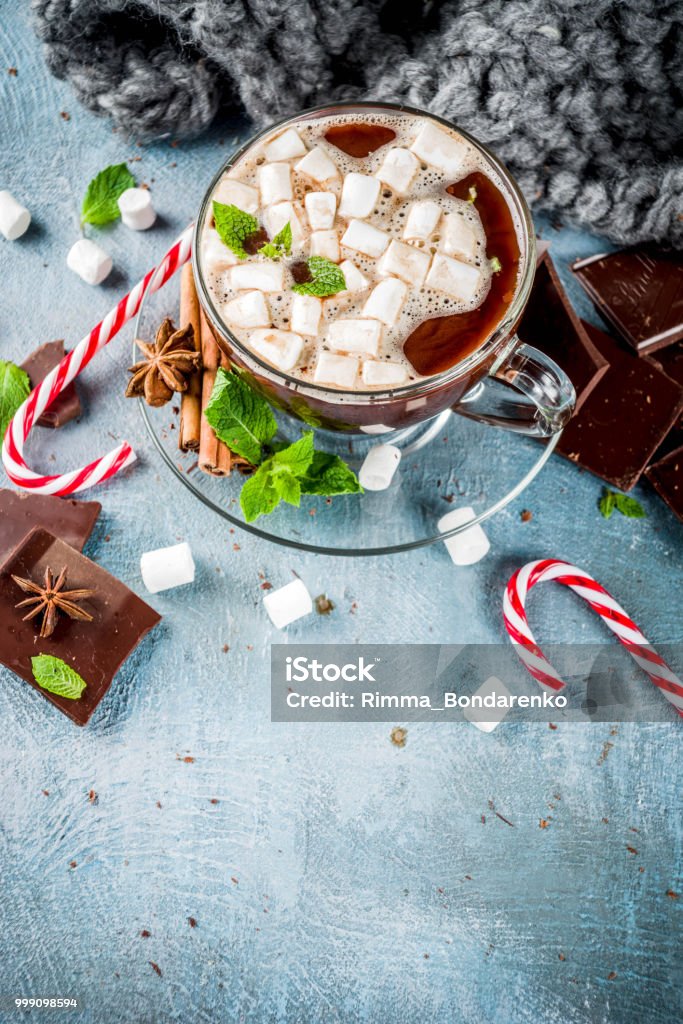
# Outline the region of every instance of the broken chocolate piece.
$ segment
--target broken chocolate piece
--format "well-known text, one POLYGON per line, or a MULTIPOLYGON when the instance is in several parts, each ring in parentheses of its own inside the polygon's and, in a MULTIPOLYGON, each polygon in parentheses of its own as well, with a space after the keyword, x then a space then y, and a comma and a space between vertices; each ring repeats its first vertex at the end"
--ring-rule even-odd
POLYGON ((611 254, 603 254, 575 261, 572 267, 582 285, 592 299, 600 313, 640 356, 683 340, 683 253, 651 246, 632 248, 611 254))
POLYGON ((549 254, 546 250, 540 257, 530 297, 519 325, 517 332, 521 340, 536 347, 554 360, 572 381, 576 392, 576 404, 575 415, 608 369, 608 362, 594 345, 573 309, 549 254))
POLYGON ((364 123, 335 125, 329 128, 323 136, 327 141, 348 155, 355 158, 363 158, 397 138, 393 130, 383 126, 364 123))
POLYGON ((672 510, 679 520, 683 521, 683 446, 670 452, 662 459, 647 468, 645 475, 659 495, 672 510))
POLYGON ((61 498, 24 492, 17 492, 7 489, 0 489, 0 565, 9 554, 28 534, 35 527, 41 527, 48 530, 79 551, 83 548, 91 533, 101 510, 100 502, 83 502, 68 498, 61 498))
POLYGON ((641 360, 621 347, 617 341, 602 331, 583 321, 583 325, 592 341, 609 364, 609 369, 590 395, 579 412, 568 422, 556 449, 570 460, 624 491, 630 490, 637 482, 657 449, 683 411, 683 388, 647 360, 641 360))
POLYGON ((115 577, 45 530, 36 528, 10 555, 0 569, 0 618, 4 625, 0 638, 0 662, 24 679, 78 725, 85 725, 110 686, 119 668, 143 638, 160 621, 160 616, 115 577), (88 610, 93 617, 91 622, 60 616, 50 637, 40 639, 35 621, 22 621, 22 610, 16 610, 17 588, 12 576, 35 580, 43 579, 48 566, 65 567, 70 584, 94 591, 88 599, 88 610), (52 655, 62 659, 86 681, 87 687, 77 701, 61 697, 40 688, 33 678, 31 658, 39 654, 52 655))
MULTIPOLYGON (((679 343, 646 358, 650 362, 673 379, 683 388, 683 344, 679 343)), ((681 416, 669 432, 653 457, 652 463, 658 462, 675 450, 683 447, 683 416, 681 416)))
MULTIPOLYGON (((65 353, 63 340, 58 340, 41 345, 32 352, 20 366, 28 375, 33 389, 63 360, 65 353)), ((53 401, 37 420, 37 425, 52 428, 59 428, 71 420, 80 416, 82 412, 80 401, 73 380, 53 401)))

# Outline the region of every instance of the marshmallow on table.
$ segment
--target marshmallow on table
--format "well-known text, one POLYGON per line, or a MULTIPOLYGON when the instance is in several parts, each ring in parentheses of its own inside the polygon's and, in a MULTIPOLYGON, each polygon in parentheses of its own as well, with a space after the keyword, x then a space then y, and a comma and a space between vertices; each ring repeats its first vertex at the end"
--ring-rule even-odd
POLYGON ((67 256, 67 266, 79 275, 88 284, 97 285, 104 281, 112 269, 113 264, 110 256, 101 247, 91 240, 82 238, 78 240, 71 248, 67 256))
POLYGON ((317 335, 322 311, 322 300, 314 296, 295 293, 293 296, 290 316, 291 330, 299 334, 313 337, 317 335))
POLYGON ((222 313, 227 322, 234 326, 243 328, 266 327, 271 324, 270 314, 264 294, 260 291, 255 290, 243 294, 225 304, 222 308, 222 313))
POLYGON ((14 198, 9 191, 4 190, 0 192, 0 230, 7 240, 14 241, 21 237, 29 227, 31 220, 30 212, 14 198))
POLYGON ((393 326, 398 318, 401 309, 407 295, 408 289, 407 285, 396 278, 388 278, 376 284, 362 308, 362 316, 380 320, 388 326, 393 326))
POLYGON ((425 163, 434 167, 455 180, 461 176, 460 172, 468 151, 465 143, 455 139, 452 135, 438 127, 432 121, 426 121, 417 136, 410 148, 417 157, 425 163))
POLYGON ((381 444, 370 449, 358 473, 358 478, 361 485, 365 490, 376 491, 384 490, 389 487, 401 459, 401 450, 395 446, 390 444, 381 444))
POLYGON ((336 196, 331 192, 308 192, 305 197, 305 206, 311 230, 325 230, 333 227, 336 208, 336 196))
POLYGON ((189 545, 184 542, 179 544, 143 553, 140 562, 141 573, 144 584, 149 592, 154 593, 193 582, 195 577, 195 566, 189 545))
POLYGON ((330 323, 326 340, 330 347, 334 350, 353 353, 359 352, 371 355, 377 355, 379 348, 382 327, 380 321, 373 319, 340 319, 330 323))
POLYGON ((293 196, 291 178, 291 166, 286 163, 274 163, 262 165, 258 168, 258 177, 261 200, 263 206, 268 206, 283 201, 291 200, 293 196))
POLYGON ((204 232, 201 250, 203 259, 207 269, 211 272, 226 270, 239 263, 239 259, 223 242, 215 229, 209 229, 204 232))
POLYGON ((300 246, 306 235, 296 208, 291 201, 282 201, 267 208, 264 212, 264 224, 272 240, 287 223, 291 224, 293 246, 300 246))
POLYGON ((335 229, 315 231, 311 233, 311 255, 323 257, 333 262, 338 262, 340 258, 340 252, 338 235, 335 229))
POLYGON ((358 371, 359 359, 346 356, 338 355, 324 351, 319 354, 314 374, 314 382, 337 386, 341 388, 352 389, 355 383, 358 371))
MULTIPOLYGON (((493 731, 507 715, 509 708, 493 706, 489 708, 479 707, 468 707, 463 710, 464 717, 481 731, 488 733, 493 731)), ((511 693, 502 681, 494 676, 490 676, 471 697, 481 697, 482 699, 503 697, 509 700, 511 693)))
POLYGON ((481 286, 481 271, 476 267, 437 253, 434 257, 425 282, 428 287, 434 288, 445 292, 451 296, 465 302, 469 302, 473 300, 481 286))
POLYGON ((280 292, 284 290, 284 266, 280 263, 272 261, 243 264, 234 265, 230 272, 230 284, 234 290, 251 290, 256 289, 266 292, 280 292))
POLYGON ((133 187, 122 192, 117 201, 123 223, 130 229, 139 231, 149 229, 154 223, 156 219, 156 213, 153 206, 151 195, 148 189, 133 187))
POLYGON ((439 248, 448 256, 453 256, 472 260, 476 256, 477 248, 477 236, 473 227, 461 214, 452 211, 444 214, 440 232, 439 248))
POLYGON ((346 285, 344 292, 350 293, 364 290, 369 287, 370 282, 356 266, 349 260, 344 260, 340 265, 340 269, 344 275, 346 285))
POLYGON ((363 218, 368 216, 373 210, 377 201, 381 185, 379 180, 375 177, 355 172, 351 172, 346 175, 344 179, 339 210, 339 216, 346 218, 363 218))
MULTIPOLYGON (((477 524, 467 529, 443 540, 453 562, 461 566, 474 564, 485 556, 490 549, 490 543, 481 526, 477 524)), ((465 524, 475 518, 474 510, 470 507, 464 507, 455 509, 441 517, 436 525, 441 534, 446 531, 465 524)))
POLYGON ((375 258, 381 256, 389 243, 390 237, 387 233, 361 220, 352 218, 341 240, 342 245, 371 257, 375 258))
POLYGON ((406 243, 392 240, 386 252, 379 261, 377 267, 378 271, 381 275, 398 277, 415 288, 420 288, 423 284, 428 271, 430 260, 429 254, 406 243))
POLYGON ((296 171, 304 174, 320 184, 336 178, 340 175, 337 167, 328 155, 321 148, 316 146, 307 153, 295 166, 296 171))
POLYGON ((300 335, 292 331, 286 331, 273 328, 253 330, 249 337, 249 346, 260 356, 281 370, 287 371, 293 369, 300 357, 303 349, 303 340, 300 335))
POLYGON ((399 194, 407 193, 419 168, 419 162, 415 154, 404 148, 397 147, 389 150, 385 156, 382 164, 375 176, 383 183, 399 194))
POLYGON ((406 382, 408 377, 407 369, 401 364, 386 360, 365 360, 362 367, 362 380, 368 386, 375 386, 396 387, 406 382))
POLYGON ((272 622, 278 629, 282 629, 298 619, 311 613, 313 609, 312 599, 305 585, 301 579, 297 578, 290 583, 280 588, 270 591, 264 596, 263 600, 266 611, 272 622))
POLYGON ((265 147, 264 151, 266 159, 270 162, 286 161, 294 158, 303 156, 306 152, 306 147, 296 129, 289 128, 268 143, 265 147))
POLYGON ((213 195, 213 200, 225 205, 233 205, 245 212, 255 214, 259 208, 259 197, 258 190, 252 186, 245 184, 230 178, 224 178, 219 183, 213 195))
POLYGON ((434 200, 421 200, 411 204, 403 233, 403 238, 426 240, 432 235, 441 216, 441 208, 434 200))

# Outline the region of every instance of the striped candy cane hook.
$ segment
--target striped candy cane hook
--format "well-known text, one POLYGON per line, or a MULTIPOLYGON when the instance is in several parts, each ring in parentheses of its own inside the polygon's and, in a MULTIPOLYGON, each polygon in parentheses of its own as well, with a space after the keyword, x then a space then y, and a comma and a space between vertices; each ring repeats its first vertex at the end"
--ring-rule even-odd
POLYGON ((192 223, 185 230, 156 267, 152 268, 144 277, 64 358, 31 393, 19 409, 8 426, 2 449, 2 460, 8 476, 17 486, 38 494, 67 495, 84 490, 108 479, 135 461, 136 455, 129 443, 125 442, 105 455, 80 468, 64 474, 40 475, 31 470, 24 459, 24 446, 35 423, 43 412, 71 381, 75 379, 94 357, 138 311, 145 293, 159 290, 190 257, 193 231, 192 223))
POLYGON ((533 677, 542 685, 554 691, 562 689, 565 685, 538 646, 528 624, 525 608, 527 594, 535 584, 551 580, 566 585, 585 600, 603 620, 663 694, 683 717, 683 684, 652 647, 633 621, 609 593, 586 572, 566 562, 554 558, 530 562, 515 572, 508 583, 504 598, 504 622, 512 643, 516 646, 517 653, 533 677))

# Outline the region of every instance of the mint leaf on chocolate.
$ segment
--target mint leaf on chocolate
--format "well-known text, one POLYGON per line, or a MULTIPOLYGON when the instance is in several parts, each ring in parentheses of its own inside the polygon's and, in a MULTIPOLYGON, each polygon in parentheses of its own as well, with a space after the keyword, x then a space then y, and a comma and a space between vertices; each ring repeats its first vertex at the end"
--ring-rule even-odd
POLYGON ((258 253, 268 258, 277 260, 283 256, 291 254, 292 242, 292 233, 291 222, 288 221, 283 227, 275 236, 271 242, 265 243, 262 247, 258 249, 258 253))
POLYGON ((301 481, 301 487, 302 493, 307 494, 328 496, 362 492, 362 488, 356 475, 340 457, 317 450, 310 465, 301 481))
POLYGON ((40 687, 56 695, 66 698, 75 700, 80 698, 87 685, 80 675, 63 660, 55 656, 43 654, 31 657, 32 671, 35 679, 40 687))
POLYGON ((330 296, 346 289, 346 282, 343 272, 337 264, 323 257, 313 256, 306 261, 312 280, 307 282, 294 284, 291 288, 295 293, 320 297, 330 296))
POLYGON ((213 209, 215 228, 222 242, 240 259, 246 259, 249 254, 245 248, 245 243, 248 238, 259 231, 259 223, 255 217, 233 205, 213 201, 213 209))
POLYGON ((10 421, 28 396, 31 389, 29 377, 24 370, 12 363, 0 360, 0 444, 1 444, 10 421))
POLYGON ((210 400, 205 410, 207 420, 220 440, 224 442, 230 449, 255 466, 261 462, 262 446, 274 437, 278 426, 268 402, 252 389, 237 373, 227 372, 221 368, 218 372, 210 400))
POLYGON ((120 215, 117 199, 128 189, 134 187, 136 183, 133 176, 125 163, 110 165, 96 175, 88 185, 82 206, 81 215, 81 224, 87 223, 98 226, 112 222, 118 219, 120 215))
POLYGON ((647 514, 641 504, 635 499, 627 495, 610 490, 605 488, 598 504, 599 509, 604 518, 609 519, 615 509, 627 518, 645 518, 647 514))

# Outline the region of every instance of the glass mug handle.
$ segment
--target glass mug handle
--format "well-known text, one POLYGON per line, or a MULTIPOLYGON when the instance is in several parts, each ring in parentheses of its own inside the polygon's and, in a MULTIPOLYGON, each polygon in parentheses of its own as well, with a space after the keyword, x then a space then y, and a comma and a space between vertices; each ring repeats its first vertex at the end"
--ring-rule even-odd
POLYGON ((459 414, 520 433, 538 437, 548 437, 560 431, 571 417, 576 399, 574 387, 564 371, 549 357, 537 349, 522 342, 515 336, 512 344, 492 367, 488 376, 478 383, 453 407, 459 414))

